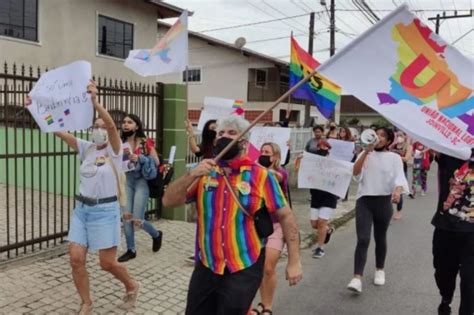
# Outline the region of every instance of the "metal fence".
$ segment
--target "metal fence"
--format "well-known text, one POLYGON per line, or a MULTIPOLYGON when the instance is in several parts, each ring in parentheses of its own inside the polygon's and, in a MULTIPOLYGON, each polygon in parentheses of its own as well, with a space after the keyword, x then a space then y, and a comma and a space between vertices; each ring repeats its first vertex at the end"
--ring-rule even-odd
MULTIPOLYGON (((53 246, 63 241, 69 227, 70 214, 75 204, 73 197, 78 188, 77 155, 51 133, 42 133, 23 104, 26 96, 42 73, 40 68, 11 65, 5 64, 0 73, 0 261, 43 248, 53 246)), ((96 78, 99 100, 109 112, 118 126, 127 113, 133 113, 142 118, 147 135, 155 139, 160 153, 162 146, 163 89, 161 84, 145 84, 100 78, 96 78)), ((88 139, 89 135, 88 131, 74 132, 77 137, 88 139)), ((149 203, 149 210, 158 209, 160 205, 154 200, 149 203)))

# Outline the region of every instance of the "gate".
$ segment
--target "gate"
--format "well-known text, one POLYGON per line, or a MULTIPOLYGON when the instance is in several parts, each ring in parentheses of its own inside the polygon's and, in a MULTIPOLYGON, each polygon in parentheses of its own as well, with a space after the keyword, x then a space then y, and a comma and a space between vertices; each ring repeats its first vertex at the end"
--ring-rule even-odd
MULTIPOLYGON (((0 261, 15 257, 63 242, 69 227, 70 214, 75 204, 73 197, 78 188, 77 155, 51 133, 42 133, 23 104, 26 96, 40 76, 41 68, 10 66, 5 63, 0 74, 0 261)), ((162 148, 163 84, 146 84, 101 78, 97 78, 99 100, 110 113, 118 128, 126 113, 134 113, 142 119, 146 134, 155 139, 160 153, 162 148)), ((155 199, 149 202, 149 213, 161 207, 155 199)), ((90 134, 86 131, 74 132, 77 137, 88 139, 90 134)))

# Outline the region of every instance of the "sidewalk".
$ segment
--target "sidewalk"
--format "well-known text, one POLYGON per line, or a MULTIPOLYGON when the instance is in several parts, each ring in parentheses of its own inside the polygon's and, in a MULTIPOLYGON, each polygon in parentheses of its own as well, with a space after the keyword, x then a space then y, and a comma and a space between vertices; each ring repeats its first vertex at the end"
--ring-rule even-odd
MULTIPOLYGON (((142 285, 136 309, 128 314, 184 314, 187 290, 193 266, 185 262, 185 258, 193 254, 194 249, 195 223, 161 220, 153 224, 164 233, 163 247, 157 254, 151 251, 151 240, 145 232, 139 231, 136 236, 138 252, 137 258, 126 263, 130 272, 142 285)), ((0 314, 22 314, 26 313, 43 314, 72 314, 78 310, 80 302, 72 281, 68 254, 55 258, 39 261, 35 261, 23 266, 10 266, 5 270, 0 272, 0 314)), ((99 268, 97 254, 89 254, 87 265, 90 277, 91 291, 94 302, 94 314, 112 313, 117 314, 126 313, 117 308, 124 293, 122 285, 110 275, 99 268)), ((312 233, 309 221, 309 191, 292 189, 293 210, 297 218, 302 237, 302 247, 309 247, 312 233)), ((347 202, 340 203, 332 221, 341 225, 351 217, 354 201, 352 196, 347 202)), ((121 254, 125 246, 125 242, 122 236, 122 247, 121 254)))

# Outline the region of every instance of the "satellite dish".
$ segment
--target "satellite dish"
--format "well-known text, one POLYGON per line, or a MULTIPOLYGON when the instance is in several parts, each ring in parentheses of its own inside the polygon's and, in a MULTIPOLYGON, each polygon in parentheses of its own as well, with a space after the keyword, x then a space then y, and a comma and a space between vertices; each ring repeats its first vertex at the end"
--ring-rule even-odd
POLYGON ((379 141, 378 137, 376 133, 373 129, 367 129, 363 131, 360 137, 360 139, 365 145, 374 144, 375 144, 379 141))
POLYGON ((235 46, 240 49, 246 44, 246 39, 244 37, 240 37, 236 39, 234 43, 235 46))

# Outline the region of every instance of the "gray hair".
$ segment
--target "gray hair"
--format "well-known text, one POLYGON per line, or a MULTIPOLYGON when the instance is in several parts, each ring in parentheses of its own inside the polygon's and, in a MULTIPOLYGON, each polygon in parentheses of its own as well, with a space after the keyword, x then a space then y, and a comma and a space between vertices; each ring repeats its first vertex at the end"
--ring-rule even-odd
MULTIPOLYGON (((250 124, 248 121, 241 116, 234 115, 230 115, 228 116, 217 120, 217 133, 223 129, 227 127, 233 127, 239 134, 243 132, 250 124)), ((249 139, 249 132, 247 132, 242 138, 242 139, 247 140, 249 139)))

